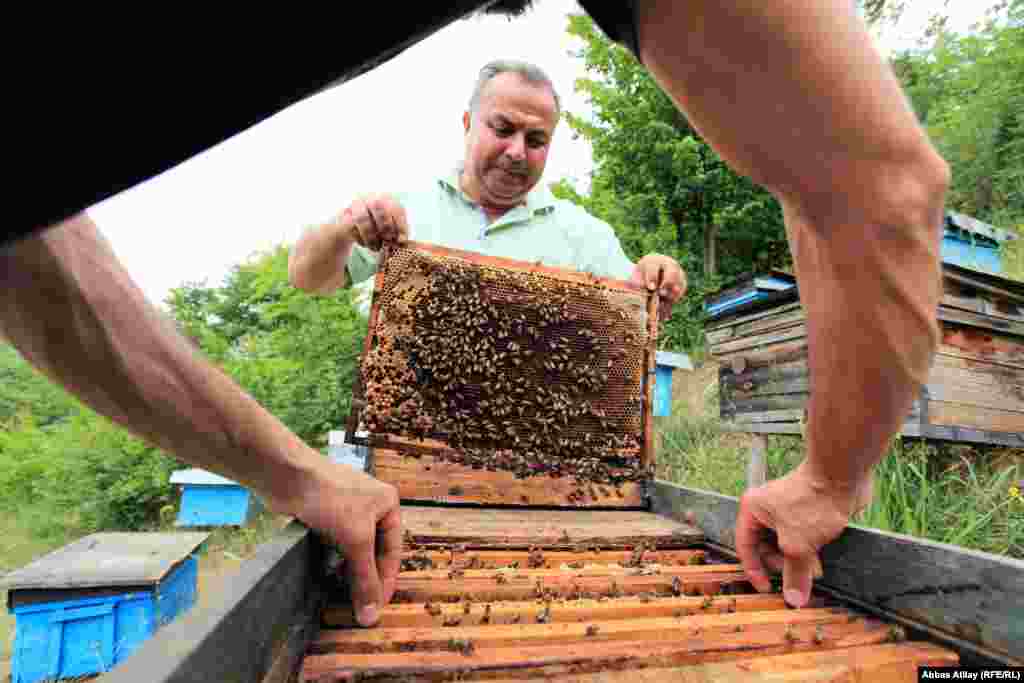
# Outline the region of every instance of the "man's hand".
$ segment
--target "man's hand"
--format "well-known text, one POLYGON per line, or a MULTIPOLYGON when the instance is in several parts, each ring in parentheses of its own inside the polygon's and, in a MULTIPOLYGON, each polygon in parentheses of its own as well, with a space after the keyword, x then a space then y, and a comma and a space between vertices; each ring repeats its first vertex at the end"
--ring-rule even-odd
POLYGON ((687 286, 686 276, 683 270, 675 260, 668 256, 657 254, 650 254, 640 259, 635 266, 630 281, 653 291, 658 288, 660 282, 659 296, 661 300, 659 318, 663 321, 670 317, 673 305, 685 294, 687 286))
POLYGON ((819 549, 840 535, 852 516, 868 505, 871 499, 872 477, 852 487, 837 487, 814 476, 807 464, 803 463, 788 475, 749 491, 741 498, 736 530, 736 545, 737 551, 754 587, 764 593, 771 589, 768 572, 783 573, 783 593, 787 604, 801 608, 809 599, 813 579, 822 577, 819 549))
POLYGON ((386 194, 377 194, 358 198, 341 213, 339 225, 351 236, 352 240, 364 247, 378 252, 385 242, 404 243, 409 237, 409 228, 405 210, 394 197, 386 194))
POLYGON ((377 623, 379 608, 389 603, 394 592, 400 565, 402 543, 399 498, 395 488, 347 466, 332 463, 319 455, 317 470, 313 470, 302 484, 296 487, 292 499, 275 503, 268 501, 274 508, 291 513, 307 525, 322 532, 337 544, 345 561, 346 577, 349 582, 354 616, 362 626, 371 626, 377 623))
POLYGON ((358 198, 331 221, 306 231, 300 238, 292 250, 289 259, 289 281, 297 288, 310 293, 328 294, 346 285, 348 264, 354 243, 377 252, 385 242, 405 243, 409 236, 408 220, 405 211, 395 198, 389 195, 372 195, 358 198))

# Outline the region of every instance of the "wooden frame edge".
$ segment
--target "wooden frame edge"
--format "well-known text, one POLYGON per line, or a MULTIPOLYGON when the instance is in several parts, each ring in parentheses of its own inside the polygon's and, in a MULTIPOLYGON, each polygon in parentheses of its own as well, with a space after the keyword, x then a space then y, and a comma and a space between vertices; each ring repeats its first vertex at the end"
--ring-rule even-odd
MULTIPOLYGON (((1024 639, 1017 636, 1024 631, 1024 561, 906 536, 850 525, 837 540, 825 547, 821 555, 826 575, 814 586, 882 617, 904 625, 957 652, 967 661, 992 666, 1024 666, 1024 639), (973 617, 983 620, 988 609, 1001 608, 1015 621, 994 625, 1011 644, 1005 651, 994 640, 991 627, 960 628, 973 617)), ((735 555, 735 526, 739 510, 739 499, 657 480, 651 490, 652 512, 683 521, 690 512, 710 543, 735 555)))
POLYGON ((218 597, 204 608, 197 608, 162 628, 133 654, 103 677, 107 683, 132 683, 143 680, 155 683, 183 683, 196 680, 235 681, 242 683, 282 683, 291 679, 298 668, 307 645, 315 635, 319 623, 317 615, 323 596, 320 580, 322 546, 311 531, 296 521, 259 547, 254 556, 243 563, 237 574, 222 584, 218 597))

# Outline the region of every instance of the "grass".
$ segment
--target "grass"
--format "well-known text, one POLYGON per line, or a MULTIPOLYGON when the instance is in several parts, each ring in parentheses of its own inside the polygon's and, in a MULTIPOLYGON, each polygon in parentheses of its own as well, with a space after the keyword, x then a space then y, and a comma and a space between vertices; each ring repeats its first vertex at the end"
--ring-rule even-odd
MULTIPOLYGON (((64 518, 50 510, 39 508, 24 508, 17 511, 0 512, 0 575, 25 565, 43 555, 88 534, 71 519, 64 518), (49 526, 50 533, 42 537, 26 530, 41 528, 39 521, 46 516, 58 522, 49 526)), ((288 519, 263 513, 255 517, 247 526, 239 528, 218 528, 213 530, 199 557, 199 607, 203 606, 216 596, 221 581, 235 571, 244 559, 252 555, 256 548, 280 529, 288 519)), ((9 679, 9 671, 14 639, 15 619, 6 609, 7 591, 0 591, 0 682, 6 683, 9 679)), ((166 521, 159 530, 172 532, 175 528, 166 521)))
MULTIPOLYGON (((942 447, 920 443, 895 443, 876 469, 874 502, 852 522, 860 525, 905 534, 982 551, 1024 559, 1024 499, 1016 486, 1024 477, 1024 451, 1008 449, 985 449, 960 446, 942 447)), ((697 410, 677 400, 673 416, 660 424, 659 477, 688 486, 738 497, 744 491, 749 436, 724 432, 712 409, 697 410)), ((804 453, 802 439, 796 436, 769 436, 766 464, 770 480, 784 475, 803 459, 804 453)))

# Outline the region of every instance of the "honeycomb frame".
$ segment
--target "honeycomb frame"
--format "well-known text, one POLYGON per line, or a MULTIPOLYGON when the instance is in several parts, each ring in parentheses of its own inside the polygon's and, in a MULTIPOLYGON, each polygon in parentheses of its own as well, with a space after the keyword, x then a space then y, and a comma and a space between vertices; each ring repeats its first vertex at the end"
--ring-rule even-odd
POLYGON ((414 457, 426 454, 476 469, 513 471, 518 478, 571 476, 594 485, 653 479, 654 461, 651 418, 658 307, 657 294, 632 283, 586 273, 408 241, 400 246, 383 247, 374 286, 368 329, 346 430, 346 442, 386 448, 414 457))

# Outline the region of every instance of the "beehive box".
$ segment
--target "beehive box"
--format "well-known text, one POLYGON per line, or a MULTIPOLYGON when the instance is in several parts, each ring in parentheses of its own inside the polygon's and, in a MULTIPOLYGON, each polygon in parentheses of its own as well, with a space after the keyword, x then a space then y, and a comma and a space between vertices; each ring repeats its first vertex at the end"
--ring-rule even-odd
MULTIPOLYGON (((943 265, 944 294, 938 313, 942 338, 929 378, 906 419, 902 432, 903 436, 1024 447, 1024 284, 947 263, 943 265)), ((720 414, 738 430, 767 433, 799 433, 813 380, 808 373, 805 316, 795 287, 747 304, 722 308, 706 322, 705 333, 711 356, 720 363, 720 414)))
POLYGON ((185 470, 180 470, 172 473, 170 483, 181 488, 181 500, 175 526, 188 527, 242 526, 254 518, 264 508, 259 500, 251 491, 232 480, 202 469, 193 468, 185 470))
POLYGON ((89 535, 6 576, 3 582, 8 589, 8 609, 16 618, 12 666, 12 683, 26 683, 84 676, 108 671, 127 658, 161 628, 188 610, 195 603, 197 586, 197 550, 205 541, 208 534, 126 533, 105 533, 89 535))
POLYGON ((367 341, 345 440, 374 446, 370 470, 379 478, 397 486, 402 499, 521 505, 640 507, 643 503, 643 485, 654 469, 651 415, 657 330, 657 297, 632 283, 597 278, 589 274, 413 243, 383 251, 374 290, 367 341), (371 435, 364 440, 356 435, 363 428, 371 435))
POLYGON ((779 593, 756 594, 736 559, 706 546, 701 531, 687 524, 644 511, 553 511, 461 509, 402 506, 406 540, 395 599, 381 610, 380 623, 370 630, 357 627, 344 594, 333 595, 320 614, 323 626, 307 646, 299 681, 319 683, 353 680, 396 681, 517 681, 550 680, 597 683, 619 681, 765 681, 916 680, 916 666, 957 664, 957 653, 932 643, 910 641, 903 627, 868 615, 817 592, 805 609, 790 610, 779 593))

